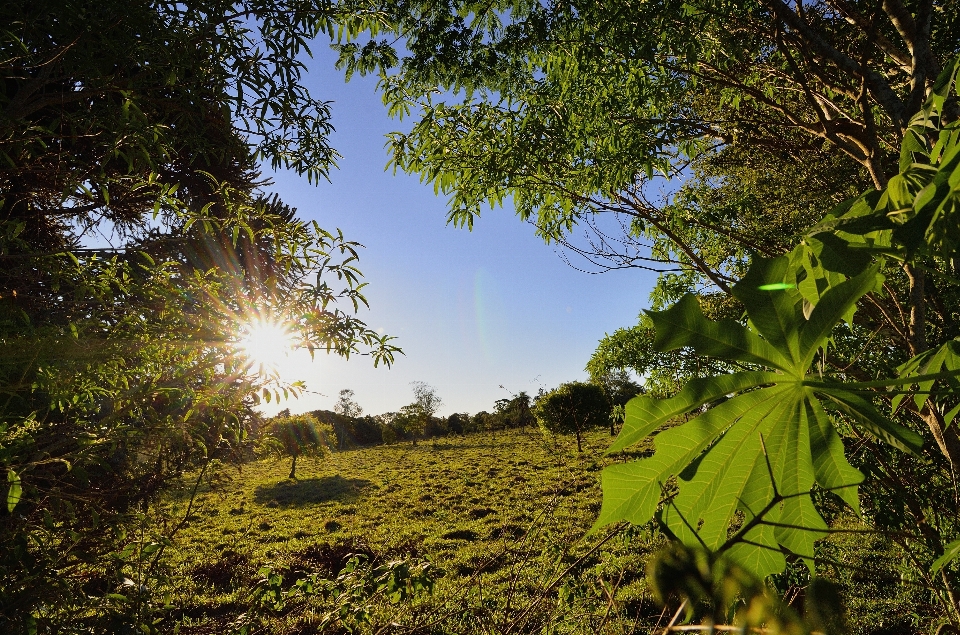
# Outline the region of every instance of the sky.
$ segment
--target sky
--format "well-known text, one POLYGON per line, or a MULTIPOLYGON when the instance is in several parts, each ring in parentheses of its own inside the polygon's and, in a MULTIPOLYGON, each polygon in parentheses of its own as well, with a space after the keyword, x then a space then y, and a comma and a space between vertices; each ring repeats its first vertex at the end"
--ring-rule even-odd
POLYGON ((576 270, 561 259, 556 248, 535 236, 533 227, 518 220, 512 208, 487 210, 470 231, 446 224, 446 201, 415 175, 387 172, 386 132, 408 128, 410 122, 390 119, 375 89, 375 79, 355 77, 347 84, 332 65, 333 56, 317 50, 321 59, 312 61, 306 83, 317 97, 332 101, 334 132, 330 141, 342 156, 327 182, 314 186, 292 172, 272 173, 272 187, 286 203, 298 208, 300 218, 317 221, 328 230, 340 228, 348 239, 363 243, 359 266, 369 286, 365 289, 370 306, 357 315, 371 327, 394 336, 403 353, 391 368, 374 368, 370 357, 354 356, 347 360, 319 352, 312 362, 305 352, 296 353, 281 365, 282 379, 306 381, 308 391, 298 399, 263 406, 267 415, 288 407, 293 413, 333 408, 341 389, 353 389, 356 401, 368 415, 394 411, 413 401, 411 382, 422 381, 434 387, 443 403, 440 413, 491 411, 495 401, 523 391, 532 394, 567 381, 586 380, 585 365, 604 334, 636 323, 638 312, 647 305, 655 274, 638 270, 591 274, 576 270))

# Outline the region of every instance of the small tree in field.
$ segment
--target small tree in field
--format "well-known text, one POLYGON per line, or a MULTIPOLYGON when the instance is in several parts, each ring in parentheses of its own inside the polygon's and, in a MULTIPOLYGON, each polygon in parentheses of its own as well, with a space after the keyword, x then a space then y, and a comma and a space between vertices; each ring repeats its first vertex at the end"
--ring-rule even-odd
POLYGON ((609 421, 611 407, 601 387, 594 384, 579 382, 569 382, 562 385, 538 398, 533 409, 533 413, 542 429, 551 433, 572 434, 576 436, 578 452, 582 452, 582 434, 589 428, 606 425, 609 421))
POLYGON ((442 405, 442 400, 437 394, 435 388, 422 381, 411 382, 415 399, 414 403, 402 408, 400 413, 407 415, 408 419, 407 427, 411 435, 413 445, 416 446, 417 438, 425 432, 428 422, 442 405))
POLYGON ((329 425, 323 424, 310 414, 275 417, 268 425, 266 433, 277 451, 292 458, 291 468, 289 479, 296 479, 296 472, 297 460, 301 455, 314 456, 321 456, 330 448, 333 441, 332 430, 329 425))

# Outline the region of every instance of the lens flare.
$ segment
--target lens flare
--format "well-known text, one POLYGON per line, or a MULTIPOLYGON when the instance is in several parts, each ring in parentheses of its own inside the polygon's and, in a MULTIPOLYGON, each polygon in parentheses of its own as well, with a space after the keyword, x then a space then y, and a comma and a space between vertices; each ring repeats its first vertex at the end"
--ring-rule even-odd
POLYGON ((259 367, 260 372, 276 375, 294 348, 296 338, 289 325, 280 322, 270 321, 257 321, 249 324, 242 330, 242 334, 237 346, 240 354, 246 357, 252 368, 259 367))

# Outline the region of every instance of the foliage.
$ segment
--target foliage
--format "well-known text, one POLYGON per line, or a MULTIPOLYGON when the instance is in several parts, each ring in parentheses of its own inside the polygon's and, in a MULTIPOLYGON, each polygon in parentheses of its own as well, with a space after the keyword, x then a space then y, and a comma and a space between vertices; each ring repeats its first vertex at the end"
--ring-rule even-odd
POLYGON ((503 399, 495 401, 495 410, 496 416, 500 418, 502 427, 513 428, 518 427, 524 429, 529 425, 533 425, 536 421, 531 408, 531 398, 526 392, 522 391, 510 399, 503 399))
POLYGON ((282 615, 288 620, 304 613, 315 595, 330 608, 317 619, 310 619, 308 624, 321 630, 334 629, 349 633, 358 633, 376 627, 371 621, 377 604, 388 603, 394 605, 412 601, 433 592, 434 578, 429 563, 411 562, 410 558, 394 560, 375 567, 364 554, 351 555, 335 579, 322 579, 315 573, 299 577, 291 584, 284 584, 284 575, 267 566, 257 571, 261 578, 251 589, 247 601, 251 607, 231 625, 231 634, 247 635, 269 624, 270 618, 282 615))
POLYGON ((570 382, 561 385, 557 388, 538 397, 533 408, 533 413, 542 430, 553 433, 572 434, 576 435, 578 452, 582 451, 581 438, 584 432, 592 428, 607 425, 609 418, 611 405, 600 387, 594 384, 579 382, 570 382))
POLYGON ((702 415, 656 436, 657 453, 647 461, 608 468, 604 474, 605 500, 598 524, 623 519, 642 525, 655 513, 663 487, 675 476, 679 492, 662 512, 662 522, 683 542, 717 551, 728 543, 729 524, 744 514, 729 555, 759 577, 782 571, 786 563, 779 550, 812 560, 814 540, 827 528, 809 498, 813 484, 842 497, 853 509, 859 509, 856 487, 864 477, 845 460, 842 443, 825 408, 846 414, 863 430, 905 451, 919 452, 923 438, 881 415, 862 394, 862 387, 811 372, 812 362, 826 344, 835 326, 853 309, 857 300, 882 282, 875 267, 826 291, 808 316, 787 256, 768 261, 758 259, 732 292, 746 307, 752 329, 733 322, 716 323, 705 320, 694 296, 688 296, 666 311, 650 314, 659 332, 655 345, 663 350, 689 346, 694 352, 770 369, 691 380, 677 396, 666 401, 642 396, 628 403, 624 428, 610 451, 626 448, 673 418, 712 404, 702 415))
POLYGON ((701 281, 723 290, 743 272, 750 252, 777 256, 831 205, 872 183, 881 187, 893 173, 900 132, 919 109, 940 71, 957 51, 955 7, 897 1, 874 7, 858 3, 720 2, 709 0, 681 3, 535 3, 506 1, 495 3, 382 2, 376 21, 364 15, 347 29, 338 48, 346 72, 379 72, 385 101, 397 116, 414 116, 412 128, 392 137, 393 166, 418 174, 450 198, 449 220, 469 226, 486 205, 515 204, 519 216, 534 223, 545 240, 560 240, 601 268, 641 267, 673 272, 693 283, 701 281), (699 181, 671 201, 659 200, 657 173, 672 177, 693 171, 699 181), (402 57, 389 43, 398 35, 408 49, 402 57), (589 238, 578 240, 573 230, 579 224, 589 238))
POLYGON ((354 391, 347 389, 340 390, 338 401, 334 408, 335 413, 348 418, 356 418, 361 416, 363 412, 362 407, 354 401, 354 391))
MULTIPOLYGON (((884 278, 878 271, 890 258, 902 260, 907 270, 919 261, 931 272, 955 255, 949 236, 955 232, 954 193, 960 150, 953 123, 944 123, 944 106, 954 81, 956 64, 942 74, 922 111, 912 120, 905 136, 899 175, 882 190, 868 192, 839 207, 789 254, 773 259, 756 258, 731 293, 746 307, 748 323, 706 321, 694 296, 686 296, 664 312, 649 313, 656 329, 655 347, 664 351, 688 346, 695 354, 721 358, 744 365, 744 371, 689 381, 673 399, 637 398, 629 403, 623 431, 611 450, 623 449, 654 432, 672 418, 699 410, 699 416, 655 436, 657 451, 651 459, 604 469, 604 505, 597 525, 624 518, 641 524, 653 515, 682 542, 724 555, 759 577, 784 570, 787 556, 804 559, 812 571, 816 558, 814 542, 829 530, 810 497, 813 487, 838 495, 859 514, 857 488, 864 475, 849 464, 840 435, 850 425, 904 452, 920 455, 924 438, 880 412, 873 400, 886 398, 894 413, 909 400, 929 429, 948 464, 956 465, 955 450, 946 431, 955 415, 957 366, 953 340, 927 350, 926 333, 904 337, 915 357, 898 367, 898 377, 857 382, 846 372, 852 364, 836 370, 826 364, 827 350, 840 323, 852 323, 858 300, 883 288, 884 278), (903 385, 907 390, 882 390, 903 385), (658 513, 662 493, 667 497, 658 513)), ((947 535, 927 530, 922 541, 937 554, 944 553, 947 535)), ((938 571, 957 554, 949 550, 932 565, 938 571)), ((953 592, 950 578, 941 577, 948 595, 953 592)))
POLYGON ((0 78, 0 260, 0 381, 4 395, 0 428, 0 469, 8 476, 3 519, 0 525, 0 630, 11 632, 156 631, 153 614, 171 599, 134 590, 154 587, 160 556, 188 520, 170 518, 151 535, 138 534, 139 520, 171 477, 241 454, 247 434, 259 424, 254 405, 303 388, 252 374, 251 362, 236 350, 237 333, 253 321, 284 321, 299 333, 301 347, 346 355, 369 351, 376 363, 391 363, 397 348, 352 315, 365 300, 357 261, 359 244, 295 217, 295 210, 262 193, 258 162, 294 169, 314 181, 327 174, 336 155, 327 142, 328 108, 307 91, 301 80, 307 41, 331 26, 331 8, 311 3, 210 3, 201 0, 182 3, 99 3, 95 10, 71 2, 4 3, 0 9, 0 78))
POLYGON ((437 394, 435 388, 422 381, 410 382, 416 401, 402 408, 393 421, 394 427, 410 438, 413 445, 416 445, 418 438, 423 437, 426 433, 433 416, 442 405, 442 400, 437 394))

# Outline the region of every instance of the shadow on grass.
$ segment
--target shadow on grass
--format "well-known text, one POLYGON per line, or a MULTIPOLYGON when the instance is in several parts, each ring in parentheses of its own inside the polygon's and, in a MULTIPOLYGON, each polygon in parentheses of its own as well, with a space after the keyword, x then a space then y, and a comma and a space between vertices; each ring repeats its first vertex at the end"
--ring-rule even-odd
POLYGON ((356 501, 362 490, 372 485, 371 481, 365 479, 345 478, 339 475, 318 478, 311 478, 293 481, 286 481, 270 485, 262 485, 255 488, 254 499, 256 503, 284 507, 294 507, 331 501, 348 502, 356 501))

